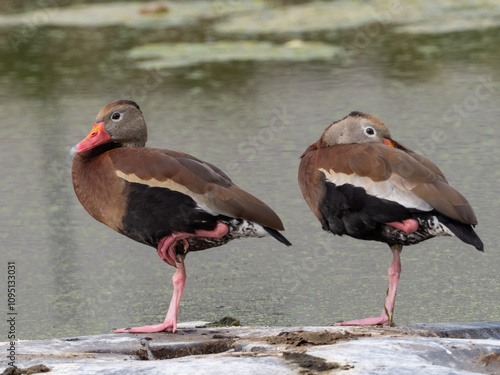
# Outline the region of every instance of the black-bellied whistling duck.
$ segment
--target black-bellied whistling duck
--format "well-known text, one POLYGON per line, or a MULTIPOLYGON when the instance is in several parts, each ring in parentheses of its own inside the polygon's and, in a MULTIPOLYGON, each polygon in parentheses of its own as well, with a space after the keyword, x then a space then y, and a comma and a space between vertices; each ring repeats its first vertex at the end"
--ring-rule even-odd
POLYGON ((236 186, 227 175, 218 168, 185 153, 164 149, 146 148, 147 128, 139 106, 132 101, 120 100, 104 107, 98 114, 93 128, 89 135, 72 149, 74 156, 72 174, 74 190, 83 207, 96 219, 118 232, 141 243, 155 247, 161 260, 177 268, 173 278, 174 292, 165 320, 162 324, 116 330, 115 332, 145 332, 176 331, 178 311, 186 277, 184 259, 188 251, 198 251, 222 245, 236 238, 271 236, 286 245, 292 245, 279 231, 285 230, 278 215, 263 202, 236 186))
POLYGON ((327 127, 319 140, 307 148, 302 155, 298 174, 299 184, 304 197, 310 208, 321 223, 324 230, 329 231, 336 235, 346 235, 359 239, 386 242, 393 252, 393 261, 389 268, 389 286, 383 311, 380 317, 337 323, 337 325, 391 325, 398 281, 401 270, 400 253, 404 245, 412 245, 436 236, 456 236, 465 243, 470 244, 483 252, 483 243, 471 227, 477 224, 475 214, 466 199, 448 183, 440 169, 428 159, 415 153, 392 139, 387 126, 381 121, 369 115, 357 111, 327 127))

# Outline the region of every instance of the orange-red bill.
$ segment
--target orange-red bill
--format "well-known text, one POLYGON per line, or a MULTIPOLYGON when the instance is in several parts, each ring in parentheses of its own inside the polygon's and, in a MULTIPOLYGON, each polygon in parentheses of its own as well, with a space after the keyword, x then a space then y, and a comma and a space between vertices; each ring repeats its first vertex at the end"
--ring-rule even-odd
POLYGON ((91 131, 86 138, 72 148, 71 153, 81 152, 89 150, 93 148, 110 140, 111 136, 105 131, 104 126, 104 122, 99 123, 95 123, 91 131))
POLYGON ((391 147, 395 147, 395 146, 392 140, 387 138, 384 138, 383 141, 383 143, 391 147))

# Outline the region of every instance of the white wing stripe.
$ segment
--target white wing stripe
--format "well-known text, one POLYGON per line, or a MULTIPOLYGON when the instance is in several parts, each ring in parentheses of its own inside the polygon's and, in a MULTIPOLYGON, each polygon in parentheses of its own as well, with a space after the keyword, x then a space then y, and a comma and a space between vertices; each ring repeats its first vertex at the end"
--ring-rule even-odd
MULTIPOLYGON (((175 181, 168 179, 162 181, 152 178, 148 180, 143 180, 133 173, 127 174, 119 170, 116 170, 116 175, 121 178, 129 182, 137 183, 147 185, 151 187, 156 187, 167 188, 184 194, 192 198, 196 202, 198 207, 212 215, 216 215, 220 214, 214 211, 215 210, 209 208, 206 202, 200 201, 200 195, 194 193, 184 186, 175 182, 175 181)), ((210 195, 208 195, 207 200, 209 199, 210 195)), ((222 211, 221 214, 225 214, 222 211)))
POLYGON ((364 177, 354 174, 349 175, 342 173, 337 173, 332 170, 328 171, 322 168, 318 170, 325 174, 327 181, 331 182, 338 186, 346 184, 350 184, 355 186, 364 188, 368 194, 383 199, 385 199, 396 202, 408 208, 418 209, 424 211, 430 211, 433 209, 431 205, 414 194, 408 189, 415 188, 409 184, 408 181, 404 181, 400 176, 394 175, 388 180, 378 182, 374 181, 368 177, 364 177))

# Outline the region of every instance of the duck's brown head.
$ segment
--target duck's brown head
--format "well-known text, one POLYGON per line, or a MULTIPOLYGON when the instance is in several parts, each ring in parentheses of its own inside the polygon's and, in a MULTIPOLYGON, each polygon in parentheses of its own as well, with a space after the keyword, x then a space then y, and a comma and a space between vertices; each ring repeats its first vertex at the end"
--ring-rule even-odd
POLYGON ((147 139, 147 129, 146 124, 139 106, 135 102, 128 100, 120 100, 109 104, 100 110, 96 118, 96 121, 91 131, 85 139, 73 147, 71 153, 77 153, 87 151, 104 144, 113 144, 114 147, 141 147, 145 146, 147 139))
POLYGON ((319 144, 320 148, 332 146, 338 144, 365 143, 371 143, 375 142, 384 143, 392 146, 391 136, 388 128, 382 121, 372 116, 356 111, 349 114, 349 115, 326 128, 320 139, 319 144))

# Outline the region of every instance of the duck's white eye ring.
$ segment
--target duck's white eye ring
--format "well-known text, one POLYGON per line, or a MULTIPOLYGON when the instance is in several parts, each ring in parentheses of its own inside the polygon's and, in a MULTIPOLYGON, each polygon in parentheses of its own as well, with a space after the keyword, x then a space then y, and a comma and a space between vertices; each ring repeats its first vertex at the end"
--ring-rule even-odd
POLYGON ((366 127, 365 130, 365 134, 369 136, 371 136, 375 135, 375 130, 371 127, 366 127))
POLYGON ((121 118, 121 114, 118 112, 114 112, 111 116, 111 118, 113 121, 117 121, 121 118))

